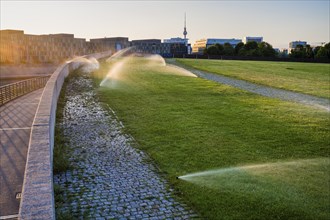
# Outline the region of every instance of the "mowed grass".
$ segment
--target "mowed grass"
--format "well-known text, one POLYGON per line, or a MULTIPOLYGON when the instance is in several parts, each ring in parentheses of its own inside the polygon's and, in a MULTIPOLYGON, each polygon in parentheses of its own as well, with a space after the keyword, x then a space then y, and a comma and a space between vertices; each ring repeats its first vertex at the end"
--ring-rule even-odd
MULTIPOLYGON (((116 113, 125 126, 126 131, 135 138, 137 147, 149 153, 161 170, 177 190, 177 194, 193 207, 205 219, 326 219, 330 218, 329 189, 329 113, 301 105, 262 97, 246 92, 199 78, 179 76, 169 68, 156 65, 150 65, 150 61, 135 58, 128 61, 120 68, 115 81, 109 81, 105 87, 100 87, 98 91, 102 102, 108 104, 116 113), (197 172, 222 169, 232 171, 219 175, 219 173, 183 180, 175 177, 197 172), (257 165, 258 169, 242 169, 251 165, 257 165)), ((112 65, 103 63, 100 70, 94 74, 97 85, 107 73, 112 65)))
POLYGON ((175 59, 177 62, 190 67, 209 72, 232 77, 248 81, 273 87, 294 91, 325 98, 330 98, 330 64, 305 63, 291 62, 278 62, 256 61, 240 61, 218 60, 175 59))

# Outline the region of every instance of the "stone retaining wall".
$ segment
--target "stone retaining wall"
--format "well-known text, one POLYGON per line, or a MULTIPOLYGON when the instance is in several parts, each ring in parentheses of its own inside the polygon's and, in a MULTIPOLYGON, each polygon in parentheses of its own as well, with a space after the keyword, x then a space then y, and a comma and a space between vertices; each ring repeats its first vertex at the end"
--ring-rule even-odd
MULTIPOLYGON (((72 61, 59 66, 48 81, 43 91, 31 130, 24 180, 19 213, 19 219, 55 219, 55 209, 53 183, 53 160, 54 132, 57 102, 64 80, 72 70, 79 68, 81 63, 72 61)), ((86 55, 85 58, 93 57, 97 59, 110 56, 111 52, 110 51, 101 53, 86 55)))

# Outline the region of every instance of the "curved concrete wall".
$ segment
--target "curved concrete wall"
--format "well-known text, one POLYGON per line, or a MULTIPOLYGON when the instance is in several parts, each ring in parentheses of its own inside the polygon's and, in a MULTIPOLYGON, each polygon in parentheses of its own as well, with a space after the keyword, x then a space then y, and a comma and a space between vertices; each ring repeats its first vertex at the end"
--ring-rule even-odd
MULTIPOLYGON (((81 63, 72 61, 59 66, 48 81, 44 89, 34 120, 31 131, 26 166, 21 200, 19 214, 19 219, 55 219, 55 209, 53 183, 53 161, 54 133, 57 102, 64 80, 72 70, 79 68, 81 63)), ((87 58, 93 57, 97 59, 110 56, 111 51, 84 56, 87 58)))

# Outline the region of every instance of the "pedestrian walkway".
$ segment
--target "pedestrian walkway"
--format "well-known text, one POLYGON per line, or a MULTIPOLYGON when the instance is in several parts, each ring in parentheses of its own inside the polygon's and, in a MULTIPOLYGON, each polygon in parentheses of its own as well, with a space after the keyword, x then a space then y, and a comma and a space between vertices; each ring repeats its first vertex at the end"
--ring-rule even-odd
POLYGON ((318 97, 290 91, 257 84, 246 81, 211 73, 204 71, 198 70, 190 67, 184 66, 180 64, 174 60, 167 60, 168 63, 179 66, 186 69, 195 74, 199 77, 203 78, 223 84, 224 84, 244 90, 264 96, 274 98, 280 99, 286 101, 291 101, 307 105, 326 110, 326 111, 330 111, 330 100, 325 98, 318 97))
POLYGON ((0 219, 6 219, 17 216, 19 210, 20 196, 22 189, 29 141, 31 128, 43 89, 39 89, 9 102, 0 107, 0 184, 0 219))

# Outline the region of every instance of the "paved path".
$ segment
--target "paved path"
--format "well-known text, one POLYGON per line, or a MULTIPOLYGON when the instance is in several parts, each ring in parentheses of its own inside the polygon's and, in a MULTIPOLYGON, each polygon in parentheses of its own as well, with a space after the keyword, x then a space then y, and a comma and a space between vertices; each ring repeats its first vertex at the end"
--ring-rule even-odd
POLYGON ((4 216, 13 215, 17 215, 18 213, 20 200, 16 198, 16 194, 21 192, 23 183, 26 160, 31 128, 38 105, 43 89, 39 89, 16 99, 0 107, 0 184, 0 219, 4 219, 4 216))
POLYGON ((196 216, 186 205, 174 199, 172 191, 167 183, 159 174, 147 155, 131 146, 133 139, 122 133, 122 125, 116 118, 114 113, 110 114, 99 105, 90 79, 83 77, 76 77, 68 84, 66 96, 67 101, 63 112, 64 120, 58 125, 64 133, 64 137, 68 138, 70 147, 72 151, 70 159, 73 169, 64 173, 54 176, 54 183, 60 186, 63 191, 62 205, 57 209, 57 213, 69 213, 79 218, 86 217, 93 219, 188 219, 196 216))
POLYGON ((276 98, 287 101, 292 101, 307 105, 314 106, 314 107, 330 111, 330 100, 325 98, 321 98, 314 96, 304 94, 281 89, 278 89, 253 83, 246 81, 233 78, 216 74, 214 74, 207 72, 184 66, 178 63, 173 60, 167 60, 167 62, 171 64, 176 65, 190 71, 200 77, 217 82, 228 85, 238 88, 267 97, 276 98))

